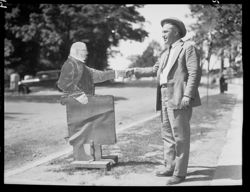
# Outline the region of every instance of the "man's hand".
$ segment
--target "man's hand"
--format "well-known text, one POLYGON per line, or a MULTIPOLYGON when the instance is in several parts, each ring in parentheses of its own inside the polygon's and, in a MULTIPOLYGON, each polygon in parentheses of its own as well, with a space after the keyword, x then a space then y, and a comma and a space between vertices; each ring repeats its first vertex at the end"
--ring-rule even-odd
POLYGON ((131 77, 134 73, 134 68, 127 68, 129 69, 119 70, 115 70, 115 75, 116 79, 120 77, 124 78, 128 78, 131 77))
POLYGON ((127 68, 129 69, 121 70, 115 70, 115 77, 116 79, 120 77, 125 78, 130 78, 134 73, 134 68, 127 68))
POLYGON ((181 103, 181 107, 182 109, 186 109, 186 108, 190 107, 191 98, 186 96, 185 95, 182 99, 181 103))
POLYGON ((120 77, 125 78, 126 76, 126 71, 124 70, 115 70, 115 79, 119 78, 120 77))

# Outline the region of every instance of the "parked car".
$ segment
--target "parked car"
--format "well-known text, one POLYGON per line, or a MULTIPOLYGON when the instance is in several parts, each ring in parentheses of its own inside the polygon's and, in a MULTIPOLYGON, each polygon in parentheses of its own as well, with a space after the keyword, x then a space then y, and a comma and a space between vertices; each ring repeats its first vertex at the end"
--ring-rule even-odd
POLYGON ((31 78, 33 77, 25 78, 25 79, 20 81, 19 84, 20 92, 27 93, 29 92, 29 88, 32 87, 42 87, 51 88, 55 88, 59 90, 57 87, 56 83, 60 75, 60 70, 48 70, 46 71, 40 71, 36 73, 35 77, 31 78))

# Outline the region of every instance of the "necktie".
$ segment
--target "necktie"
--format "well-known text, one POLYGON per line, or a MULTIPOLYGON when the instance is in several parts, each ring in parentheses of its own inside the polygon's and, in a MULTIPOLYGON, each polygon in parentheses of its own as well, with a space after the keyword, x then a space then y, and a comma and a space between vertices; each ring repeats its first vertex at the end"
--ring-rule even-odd
POLYGON ((167 51, 166 56, 164 60, 164 62, 161 68, 161 71, 166 67, 168 60, 171 48, 171 46, 170 46, 167 51))

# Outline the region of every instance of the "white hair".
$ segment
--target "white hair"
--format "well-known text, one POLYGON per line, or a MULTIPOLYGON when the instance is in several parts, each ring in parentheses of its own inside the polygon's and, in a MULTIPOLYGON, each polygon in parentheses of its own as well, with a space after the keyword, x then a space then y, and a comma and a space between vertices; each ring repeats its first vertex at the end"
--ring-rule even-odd
POLYGON ((85 43, 81 42, 76 42, 72 44, 70 51, 70 56, 74 57, 74 58, 82 61, 84 58, 81 58, 80 53, 82 51, 87 51, 87 48, 85 43))

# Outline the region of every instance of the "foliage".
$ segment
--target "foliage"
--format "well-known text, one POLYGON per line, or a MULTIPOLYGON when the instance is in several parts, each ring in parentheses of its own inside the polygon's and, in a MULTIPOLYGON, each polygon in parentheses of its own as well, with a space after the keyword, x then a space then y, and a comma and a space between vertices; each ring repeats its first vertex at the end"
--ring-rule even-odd
POLYGON ((5 49, 6 51, 5 64, 16 69, 23 67, 23 71, 18 70, 22 73, 27 73, 30 67, 32 68, 31 73, 43 68, 48 69, 59 69, 68 55, 70 47, 73 42, 80 41, 85 41, 89 52, 88 56, 87 65, 99 69, 104 69, 108 66, 107 59, 109 55, 107 50, 112 46, 118 46, 120 39, 128 40, 126 39, 141 41, 149 34, 143 28, 143 22, 146 20, 135 10, 143 6, 139 4, 134 5, 118 4, 29 4, 14 4, 8 8, 5 14, 5 28, 6 32, 5 49), (16 63, 12 61, 16 59, 16 63))
POLYGON ((161 48, 160 44, 158 42, 154 41, 152 41, 148 46, 141 56, 139 55, 134 55, 129 58, 131 60, 132 64, 131 63, 130 67, 149 67, 154 65, 157 60, 159 52, 160 52, 161 48))
POLYGON ((242 4, 220 4, 216 5, 202 4, 196 5, 190 5, 191 17, 197 18, 197 23, 192 25, 192 30, 196 31, 196 35, 194 36, 194 40, 202 50, 205 42, 207 42, 208 46, 208 54, 202 57, 207 57, 208 61, 211 54, 216 54, 224 57, 226 52, 229 52, 230 57, 236 57, 237 53, 234 52, 241 43, 242 33, 241 25, 242 26, 242 4))
POLYGON ((30 74, 34 74, 37 68, 38 64, 37 60, 38 50, 38 43, 35 41, 25 41, 25 40, 29 35, 27 30, 22 32, 22 34, 24 37, 24 42, 20 37, 21 33, 21 28, 27 29, 25 27, 29 20, 29 12, 40 12, 38 4, 34 4, 30 5, 26 4, 20 4, 18 5, 9 5, 5 13, 5 26, 4 24, 5 30, 4 51, 5 67, 11 68, 17 70, 21 74, 25 72, 30 74))

